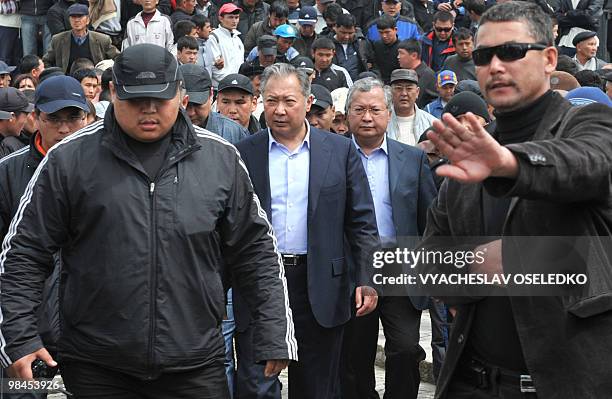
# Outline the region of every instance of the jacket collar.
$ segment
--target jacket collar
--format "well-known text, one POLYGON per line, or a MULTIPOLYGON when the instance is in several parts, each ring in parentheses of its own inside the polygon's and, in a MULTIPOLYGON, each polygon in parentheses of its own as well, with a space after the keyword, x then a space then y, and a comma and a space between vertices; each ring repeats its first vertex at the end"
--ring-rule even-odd
MULTIPOLYGON (((173 163, 177 162, 190 153, 199 149, 200 145, 197 142, 195 131, 186 113, 181 107, 179 113, 170 133, 172 135, 170 149, 165 163, 166 167, 169 160, 173 163)), ((102 138, 101 144, 107 147, 118 157, 122 159, 135 168, 146 174, 142 166, 133 153, 128 147, 124 137, 124 133, 115 118, 113 108, 115 107, 111 104, 106 112, 104 120, 104 132, 102 138)))

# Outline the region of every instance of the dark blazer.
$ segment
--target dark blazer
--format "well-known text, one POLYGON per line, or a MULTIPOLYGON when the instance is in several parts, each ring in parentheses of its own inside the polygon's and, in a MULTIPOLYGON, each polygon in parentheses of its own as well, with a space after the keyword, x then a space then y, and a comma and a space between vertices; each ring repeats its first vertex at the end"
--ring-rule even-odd
MULTIPOLYGON (((364 275, 364 271, 371 269, 369 254, 380 246, 373 203, 366 175, 360 158, 352 141, 344 137, 310 128, 310 162, 307 222, 308 228, 308 250, 307 267, 309 300, 316 320, 322 327, 331 328, 349 321, 354 306, 351 300, 355 285, 355 275, 364 275), (347 250, 355 261, 347 262, 347 250), (348 243, 348 249, 344 244, 345 236, 348 243)), ((239 142, 237 147, 248 168, 255 191, 267 215, 271 217, 271 202, 268 154, 269 150, 268 130, 263 130, 239 142)), ((235 296, 236 323, 244 325, 245 318, 240 309, 240 300, 235 296)))
POLYGON ((558 21, 559 27, 559 38, 568 33, 572 27, 578 27, 596 32, 599 28, 603 11, 604 0, 581 0, 574 9, 571 0, 561 0, 559 8, 556 10, 554 15, 558 21))
MULTIPOLYGON (((437 193, 436 189, 425 152, 415 147, 404 144, 392 139, 387 139, 387 144, 389 160, 389 185, 394 225, 397 237, 421 237, 425 229, 427 210, 437 193)), ((421 296, 410 296, 411 300, 416 309, 424 310, 428 308, 429 297, 421 296)))
MULTIPOLYGON (((43 57, 43 62, 48 66, 56 66, 61 68, 64 72, 68 73, 68 67, 70 56, 72 34, 72 30, 59 33, 53 36, 50 47, 47 52, 43 57)), ((89 43, 92 59, 94 65, 103 60, 108 59, 113 59, 119 54, 119 50, 112 44, 109 36, 100 32, 89 31, 89 43)))
MULTIPOLYGON (((513 198, 507 214, 502 237, 504 270, 513 265, 523 272, 533 267, 529 260, 534 258, 527 248, 507 250, 505 245, 512 242, 511 237, 528 236, 590 236, 595 248, 598 244, 597 237, 602 235, 601 242, 609 241, 612 228, 612 185, 610 181, 612 166, 612 120, 609 108, 598 103, 582 107, 568 119, 566 127, 562 128, 562 120, 571 107, 567 101, 556 95, 531 142, 507 145, 519 161, 519 173, 516 179, 490 178, 479 184, 462 184, 446 179, 429 211, 423 246, 428 247, 439 236, 484 236, 482 191, 487 190, 492 196, 513 198)), ((595 283, 591 288, 602 291, 584 298, 565 296, 509 297, 527 368, 534 381, 538 397, 550 399, 609 397, 612 387, 612 364, 609 360, 612 349, 612 314, 610 260, 601 260, 593 250, 585 265, 595 283)), ((444 299, 449 306, 458 306, 444 365, 438 380, 436 398, 446 398, 447 389, 468 338, 478 298, 453 297, 444 299)))

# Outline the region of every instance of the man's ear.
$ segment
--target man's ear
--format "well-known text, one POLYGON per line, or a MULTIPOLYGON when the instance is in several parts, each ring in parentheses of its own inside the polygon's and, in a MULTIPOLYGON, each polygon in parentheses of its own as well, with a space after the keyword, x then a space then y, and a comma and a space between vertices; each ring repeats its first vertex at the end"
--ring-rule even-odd
POLYGON ((109 84, 109 89, 111 97, 111 102, 113 103, 117 100, 116 93, 116 89, 114 85, 114 82, 110 81, 109 84))
POLYGON ((181 104, 184 109, 187 109, 189 101, 189 96, 186 94, 181 100, 181 104))

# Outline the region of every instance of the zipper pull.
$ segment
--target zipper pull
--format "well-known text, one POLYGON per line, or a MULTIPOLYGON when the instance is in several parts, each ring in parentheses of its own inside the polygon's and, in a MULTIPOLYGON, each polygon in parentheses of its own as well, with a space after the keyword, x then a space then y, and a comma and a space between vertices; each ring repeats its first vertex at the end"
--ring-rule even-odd
POLYGON ((175 176, 174 180, 174 184, 177 184, 178 182, 178 176, 175 176))
POLYGON ((156 183, 152 182, 150 184, 150 195, 152 196, 154 192, 155 188, 155 184, 156 183))

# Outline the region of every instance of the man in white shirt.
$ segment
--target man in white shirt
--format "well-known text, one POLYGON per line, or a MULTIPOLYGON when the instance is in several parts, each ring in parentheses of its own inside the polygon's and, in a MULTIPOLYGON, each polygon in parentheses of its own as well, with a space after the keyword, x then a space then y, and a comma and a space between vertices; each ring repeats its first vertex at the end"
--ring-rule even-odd
POLYGON ((595 33, 597 32, 589 31, 578 33, 573 40, 573 44, 576 49, 576 54, 573 59, 577 63, 580 70, 589 70, 594 71, 602 68, 606 63, 606 62, 596 57, 599 44, 599 39, 595 33))
POLYGON ((213 86, 216 90, 219 83, 225 76, 238 72, 241 65, 244 61, 244 45, 239 37, 240 33, 237 29, 241 8, 232 3, 225 3, 219 10, 219 27, 210 34, 209 39, 206 43, 207 48, 206 55, 206 67, 209 72, 212 79, 213 86))
POLYGON ((388 137, 410 145, 415 145, 423 132, 430 127, 433 121, 438 119, 428 113, 418 108, 416 101, 419 95, 418 76, 414 70, 408 69, 396 69, 391 73, 390 82, 392 90, 393 102, 393 109, 391 118, 387 130, 388 137))

